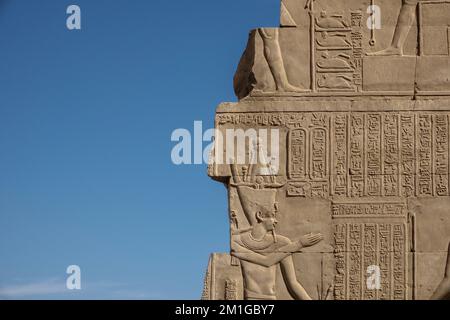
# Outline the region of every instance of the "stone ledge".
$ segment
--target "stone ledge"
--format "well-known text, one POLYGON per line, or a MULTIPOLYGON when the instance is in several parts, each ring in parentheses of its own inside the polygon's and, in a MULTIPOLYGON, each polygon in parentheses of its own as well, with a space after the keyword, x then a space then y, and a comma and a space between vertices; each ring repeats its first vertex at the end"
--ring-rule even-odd
POLYGON ((269 100, 266 99, 258 100, 249 99, 238 102, 226 102, 219 105, 216 110, 217 114, 226 113, 287 112, 378 112, 401 111, 450 111, 450 98, 430 99, 413 100, 411 99, 399 99, 379 98, 381 99, 359 100, 345 99, 339 100, 335 99, 331 100, 269 100))

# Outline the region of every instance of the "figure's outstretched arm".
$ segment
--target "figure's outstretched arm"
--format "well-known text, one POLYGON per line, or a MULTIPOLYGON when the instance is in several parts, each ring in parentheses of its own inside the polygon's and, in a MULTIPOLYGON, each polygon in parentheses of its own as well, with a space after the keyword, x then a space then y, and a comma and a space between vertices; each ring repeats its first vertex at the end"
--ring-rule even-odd
POLYGON ((450 243, 448 249, 447 261, 444 278, 440 284, 431 298, 431 300, 450 300, 450 243))
POLYGON ((275 265, 281 262, 284 258, 291 256, 295 252, 300 251, 301 245, 296 243, 297 249, 294 245, 289 245, 280 249, 278 252, 270 253, 263 255, 252 251, 238 244, 234 245, 232 250, 231 255, 239 259, 256 264, 266 267, 270 267, 275 265))
POLYGON ((310 234, 302 236, 300 240, 286 245, 280 248, 275 252, 269 253, 263 255, 255 252, 244 247, 235 241, 233 241, 231 255, 242 260, 261 265, 261 266, 270 267, 279 263, 296 252, 300 252, 302 248, 310 247, 318 243, 323 240, 323 235, 319 233, 317 234, 310 234))
POLYGON ((281 263, 281 270, 287 287, 291 295, 297 300, 313 300, 308 294, 302 285, 298 281, 295 273, 295 269, 293 261, 292 256, 291 256, 284 259, 281 263))

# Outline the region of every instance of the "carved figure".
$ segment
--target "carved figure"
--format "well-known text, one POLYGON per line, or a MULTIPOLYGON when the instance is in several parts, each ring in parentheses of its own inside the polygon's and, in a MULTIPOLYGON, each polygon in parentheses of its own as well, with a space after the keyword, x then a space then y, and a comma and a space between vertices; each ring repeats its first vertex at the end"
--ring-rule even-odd
POLYGON ((390 47, 384 50, 378 52, 372 53, 368 53, 368 55, 381 56, 403 56, 403 51, 406 40, 411 28, 413 24, 416 13, 416 8, 418 4, 419 0, 403 0, 403 4, 400 12, 397 24, 390 47))
MULTIPOLYGON (((235 232, 232 238, 231 255, 240 260, 244 284, 244 297, 248 300, 277 300, 275 288, 277 266, 280 265, 284 281, 291 295, 297 300, 312 300, 309 295, 297 279, 292 254, 301 251, 301 249, 315 245, 324 239, 321 233, 304 235, 297 241, 293 242, 287 238, 276 234, 275 228, 278 221, 276 217, 278 209, 275 189, 255 189, 245 186, 236 185, 237 191, 246 217, 250 225, 249 229, 235 232)), ((234 176, 233 180, 238 181, 238 177, 234 176)))
POLYGON ((279 33, 278 29, 270 29, 260 28, 259 32, 264 43, 264 55, 269 65, 272 74, 275 81, 277 91, 284 92, 304 92, 309 90, 294 86, 290 84, 287 76, 279 43, 279 33))

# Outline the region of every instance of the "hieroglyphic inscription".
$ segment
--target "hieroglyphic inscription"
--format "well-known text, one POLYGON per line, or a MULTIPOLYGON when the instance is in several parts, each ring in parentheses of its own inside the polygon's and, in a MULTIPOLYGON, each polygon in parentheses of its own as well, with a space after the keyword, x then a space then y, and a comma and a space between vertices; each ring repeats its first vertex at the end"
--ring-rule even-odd
POLYGON ((307 175, 307 135, 306 130, 302 129, 296 129, 291 131, 289 139, 289 146, 290 150, 289 155, 289 178, 294 179, 298 179, 302 180, 306 179, 307 175))
POLYGON ((289 119, 300 121, 301 115, 297 113, 234 113, 226 114, 220 114, 216 115, 216 121, 218 125, 238 125, 261 126, 286 126, 289 119))
POLYGON ((388 202, 379 203, 371 202, 363 203, 362 201, 357 203, 341 203, 332 205, 332 216, 334 219, 341 218, 355 218, 361 217, 368 218, 406 218, 406 207, 403 203, 397 202, 388 203, 388 202))
MULTIPOLYGON (((363 234, 364 240, 363 253, 364 251, 363 258, 364 262, 363 263, 363 270, 368 270, 370 266, 378 265, 377 262, 378 240, 377 225, 372 223, 368 224, 363 224, 364 229, 363 234)), ((377 290, 373 290, 373 288, 369 288, 367 285, 363 285, 364 291, 363 289, 363 294, 362 298, 366 300, 377 300, 377 290)))
POLYGON ((394 114, 386 114, 384 117, 384 124, 383 128, 384 134, 384 171, 383 175, 384 189, 384 196, 399 196, 399 172, 400 174, 399 165, 399 142, 398 131, 399 129, 398 120, 399 122, 398 115, 394 114))
POLYGON ((362 92, 363 77, 362 73, 363 57, 363 36, 362 29, 363 25, 362 21, 363 16, 361 11, 352 11, 351 14, 351 25, 352 29, 351 34, 351 38, 353 53, 353 59, 354 69, 353 78, 353 82, 358 92, 362 92))
POLYGON ((367 163, 366 161, 367 169, 366 177, 367 181, 367 195, 372 196, 382 196, 382 165, 381 142, 381 127, 382 123, 380 114, 368 114, 367 117, 367 129, 366 133, 367 153, 367 163))
POLYGON ((287 196, 311 197, 319 197, 326 198, 329 194, 329 138, 329 129, 330 121, 328 115, 321 113, 305 114, 301 121, 293 122, 293 116, 286 120, 292 128, 289 133, 288 138, 288 177, 291 181, 288 185, 287 196))
POLYGON ((238 300, 238 295, 237 290, 238 285, 236 280, 232 280, 228 279, 225 283, 225 300, 230 301, 234 300, 238 300))
POLYGON ((398 299, 403 300, 408 298, 407 281, 408 277, 407 248, 408 238, 407 233, 407 212, 405 203, 397 202, 390 203, 333 203, 333 218, 336 222, 335 227, 335 252, 336 266, 335 281, 337 285, 335 292, 335 300, 357 300, 361 299, 370 300, 380 299, 385 300, 398 299), (374 265, 380 267, 381 277, 381 286, 379 290, 367 286, 367 269, 374 265), (384 218, 382 224, 376 219, 377 215, 384 218), (362 222, 355 222, 356 218, 362 222))
POLYGON ((325 129, 320 128, 312 129, 311 142, 311 167, 310 171, 312 180, 317 180, 321 181, 326 180, 328 176, 327 167, 327 133, 325 129))
POLYGON ((336 263, 336 272, 334 284, 334 295, 336 300, 346 300, 346 276, 347 266, 346 261, 347 253, 346 249, 347 237, 347 225, 343 224, 340 224, 335 226, 335 232, 334 236, 335 244, 334 254, 336 263))
POLYGON ((415 164, 416 160, 415 137, 415 116, 412 114, 401 115, 401 130, 400 128, 401 136, 400 138, 401 142, 401 174, 402 196, 407 197, 411 197, 415 195, 416 186, 415 179, 415 164))
POLYGON ((291 196, 320 197, 328 198, 334 196, 356 198, 372 196, 377 197, 403 197, 450 196, 450 125, 448 112, 424 112, 355 112, 349 113, 337 112, 301 113, 289 112, 252 114, 248 113, 219 114, 217 120, 219 127, 240 126, 255 126, 282 127, 288 129, 287 146, 288 152, 287 163, 287 175, 291 196))
POLYGON ((364 196, 364 136, 364 114, 354 114, 351 116, 350 137, 350 150, 349 154, 350 160, 350 196, 355 197, 360 197, 364 196))
POLYGON ((325 17, 326 13, 322 11, 322 18, 314 18, 315 12, 311 12, 315 21, 313 26, 314 34, 314 47, 313 49, 315 57, 314 61, 314 88, 318 88, 318 92, 331 92, 346 91, 353 92, 362 87, 362 25, 362 14, 359 10, 351 13, 351 27, 348 22, 348 16, 344 16, 336 13, 331 15, 334 22, 329 23, 329 18, 325 17), (358 63, 358 67, 354 66, 358 63))
POLYGON ((449 176, 448 178, 449 170, 449 134, 448 117, 445 115, 435 115, 434 140, 434 158, 435 187, 435 194, 439 196, 449 196, 449 176))
POLYGON ((393 227, 393 261, 394 268, 393 272, 394 300, 405 300, 407 297, 407 291, 406 287, 407 275, 405 268, 406 264, 406 245, 405 243, 406 225, 395 224, 393 227))
POLYGON ((388 224, 380 224, 379 227, 379 264, 381 276, 381 280, 380 282, 381 286, 379 294, 379 300, 388 300, 391 298, 392 286, 390 275, 392 257, 390 244, 392 243, 392 226, 388 224))
POLYGON ((432 115, 419 115, 417 127, 418 127, 417 134, 418 166, 418 196, 430 196, 433 194, 432 163, 432 115))
POLYGON ((334 149, 332 154, 333 156, 333 160, 332 169, 333 175, 332 177, 334 182, 333 189, 333 194, 335 195, 342 196, 347 195, 348 186, 347 183, 348 172, 347 163, 347 115, 343 114, 339 114, 334 117, 333 122, 333 131, 332 135, 334 139, 333 143, 334 149))
POLYGON ((363 224, 348 224, 348 244, 347 248, 348 256, 348 269, 346 275, 347 280, 348 278, 348 300, 360 300, 362 292, 363 284, 362 255, 363 235, 362 230, 363 224))

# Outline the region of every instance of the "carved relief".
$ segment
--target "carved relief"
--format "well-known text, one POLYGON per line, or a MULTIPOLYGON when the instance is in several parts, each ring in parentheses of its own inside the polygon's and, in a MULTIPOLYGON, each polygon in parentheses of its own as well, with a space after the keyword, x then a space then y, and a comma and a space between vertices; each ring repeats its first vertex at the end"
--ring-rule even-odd
POLYGON ((384 56, 395 56, 393 55, 403 56, 403 51, 405 44, 407 38, 415 19, 416 15, 416 10, 419 0, 403 0, 402 8, 400 9, 400 13, 398 17, 397 24, 392 40, 391 45, 387 49, 373 53, 370 53, 370 55, 384 56))
POLYGON ((366 116, 366 129, 367 155, 367 162, 366 160, 367 172, 366 176, 367 182, 367 188, 366 193, 370 196, 382 196, 382 165, 381 142, 382 136, 381 138, 382 129, 381 114, 370 114, 366 116))
POLYGON ((370 16, 366 9, 374 1, 362 0, 338 0, 331 3, 319 0, 306 1, 306 5, 290 0, 284 0, 281 4, 281 29, 259 29, 251 35, 248 46, 237 73, 239 79, 236 91, 239 97, 280 95, 281 96, 305 96, 322 97, 331 92, 341 92, 351 96, 368 95, 396 95, 401 92, 410 95, 427 95, 434 96, 436 92, 450 96, 450 82, 446 76, 450 71, 450 20, 446 14, 450 8, 450 0, 421 1, 417 0, 399 0, 385 1, 380 4, 384 23, 379 31, 372 21, 372 28, 367 27, 370 16))
POLYGON ((384 202, 366 203, 357 202, 353 203, 333 203, 333 217, 336 221, 335 230, 335 257, 336 261, 335 300, 393 300, 403 300, 408 298, 407 283, 408 268, 407 259, 407 215, 406 204, 399 202, 384 202), (374 290, 366 286, 366 272, 370 266, 380 266, 382 290, 374 290), (381 218, 385 219, 385 223, 374 222, 381 218))
POLYGON ((204 280, 202 296, 201 300, 211 300, 211 264, 209 261, 208 265, 204 280))
POLYGON ((225 283, 225 300, 229 300, 227 301, 234 300, 238 300, 238 296, 237 287, 238 289, 237 281, 235 280, 227 279, 225 283))
POLYGON ((439 196, 449 196, 449 132, 448 117, 445 115, 437 115, 435 118, 434 133, 433 138, 434 136, 434 168, 433 172, 435 173, 435 194, 439 196))
POLYGON ((377 300, 438 299, 450 298, 450 247, 443 249, 450 239, 450 121, 450 0, 392 0, 387 1, 357 0, 281 0, 281 29, 260 28, 253 31, 235 77, 235 86, 240 102, 220 105, 216 117, 216 128, 221 132, 230 129, 280 129, 280 170, 262 175, 255 174, 252 165, 233 166, 212 162, 208 168, 210 175, 228 186, 230 214, 231 254, 211 261, 205 288, 214 294, 203 294, 209 299, 298 299, 377 300), (382 30, 367 27, 371 13, 366 6, 375 4, 381 7, 383 14, 382 30), (368 280, 368 270, 375 270, 379 287, 370 287, 368 280))
POLYGON ((218 125, 249 125, 283 127, 289 129, 287 140, 287 177, 289 181, 288 196, 310 196, 329 197, 336 196, 359 197, 395 197, 402 196, 407 197, 448 196, 450 191, 449 170, 450 161, 449 112, 440 112, 431 114, 422 112, 332 113, 288 113, 246 114, 218 114, 217 119, 218 125))
POLYGON ((347 195, 348 191, 347 175, 348 169, 347 164, 347 154, 348 130, 347 123, 348 125, 347 115, 343 114, 338 114, 333 118, 333 122, 332 137, 334 138, 332 146, 333 144, 334 149, 332 153, 333 159, 332 171, 333 193, 335 195, 342 196, 347 195))
POLYGON ((339 14, 329 15, 326 11, 322 11, 319 17, 315 17, 314 32, 315 40, 316 69, 317 88, 321 91, 331 91, 336 90, 353 91, 357 90, 362 83, 362 34, 360 29, 362 28, 362 13, 359 11, 355 12, 351 12, 351 23, 347 22, 344 16, 339 14))
POLYGON ((406 219, 407 215, 406 204, 399 202, 384 202, 380 203, 374 202, 359 202, 355 203, 343 203, 333 204, 332 215, 334 219, 355 218, 401 218, 406 219))
POLYGON ((399 180, 400 168, 399 139, 399 119, 398 114, 384 114, 384 124, 383 128, 384 134, 384 146, 383 151, 384 161, 383 165, 384 193, 385 196, 399 196, 400 191, 399 180))
POLYGON ((277 91, 286 92, 299 92, 310 91, 308 90, 294 86, 289 82, 287 75, 279 42, 279 30, 275 29, 261 28, 259 32, 264 44, 264 55, 266 59, 274 79, 277 91))
POLYGON ((401 115, 401 124, 400 129, 401 135, 400 139, 401 145, 401 176, 402 192, 402 196, 407 197, 411 197, 415 195, 416 185, 415 177, 416 167, 415 168, 416 160, 415 135, 415 115, 411 114, 401 115))
POLYGON ((417 140, 418 162, 418 196, 429 196, 433 195, 433 180, 432 176, 433 172, 432 159, 432 115, 419 115, 418 119, 417 128, 417 140))
POLYGON ((361 197, 364 195, 365 181, 364 177, 365 171, 364 146, 364 115, 352 114, 350 122, 350 137, 349 135, 350 142, 349 155, 350 159, 349 163, 350 183, 350 192, 352 197, 361 197))
MULTIPOLYGON (((315 245, 324 239, 321 234, 310 234, 303 236, 299 240, 294 242, 287 238, 277 234, 275 230, 278 207, 276 199, 276 189, 257 189, 251 188, 241 182, 239 176, 233 175, 233 181, 229 186, 236 189, 245 217, 250 228, 235 231, 232 237, 231 251, 233 256, 240 260, 242 271, 244 287, 244 298, 248 300, 274 300, 278 298, 275 289, 277 265, 281 267, 283 278, 293 298, 301 300, 311 300, 310 296, 296 278, 292 255, 304 248, 315 245)), ((231 171, 236 172, 236 168, 231 171)))
POLYGON ((205 278, 202 297, 202 300, 243 300, 243 290, 242 275, 240 270, 240 266, 235 266, 231 264, 232 260, 230 254, 212 254, 209 260, 208 267, 205 278))
POLYGON ((322 128, 315 128, 311 130, 311 158, 310 163, 311 167, 310 169, 311 175, 311 179, 315 181, 326 181, 328 177, 328 158, 327 154, 328 148, 328 135, 326 129, 322 128))
POLYGON ((289 178, 291 179, 306 180, 308 175, 308 149, 307 151, 308 144, 308 140, 307 133, 305 129, 295 129, 290 132, 289 141, 289 146, 290 150, 289 155, 289 178))

